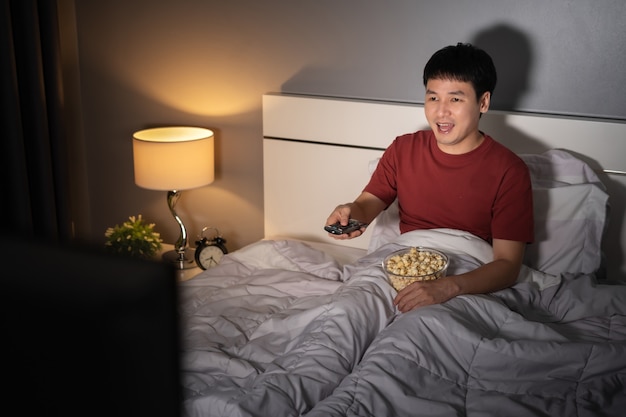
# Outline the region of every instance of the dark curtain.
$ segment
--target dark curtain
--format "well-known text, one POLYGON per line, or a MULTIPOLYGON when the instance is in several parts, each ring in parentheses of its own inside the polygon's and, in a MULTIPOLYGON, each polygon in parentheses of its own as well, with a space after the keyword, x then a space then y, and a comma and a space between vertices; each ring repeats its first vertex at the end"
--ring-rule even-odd
POLYGON ((2 4, 0 29, 1 77, 1 109, 2 131, 0 141, 0 173, 2 184, 0 208, 1 212, 0 224, 5 233, 63 241, 71 239, 70 199, 68 183, 68 144, 63 127, 63 95, 58 18, 56 0, 1 0, 2 4))

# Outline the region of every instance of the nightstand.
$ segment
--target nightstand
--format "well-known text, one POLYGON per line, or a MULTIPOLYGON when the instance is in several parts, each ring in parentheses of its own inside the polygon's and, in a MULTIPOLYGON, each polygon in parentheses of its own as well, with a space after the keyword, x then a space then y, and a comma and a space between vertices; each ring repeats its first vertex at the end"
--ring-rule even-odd
MULTIPOLYGON (((196 266, 192 267, 194 268, 182 269, 183 270, 177 269, 176 272, 176 276, 178 281, 185 281, 189 280, 193 278, 201 272, 202 272, 202 269, 196 266)), ((174 250, 174 245, 162 243, 162 247, 161 251, 156 255, 160 258, 162 254, 169 251, 174 250)), ((193 255, 194 248, 190 248, 193 255)), ((195 259, 194 262, 195 265, 195 259)))

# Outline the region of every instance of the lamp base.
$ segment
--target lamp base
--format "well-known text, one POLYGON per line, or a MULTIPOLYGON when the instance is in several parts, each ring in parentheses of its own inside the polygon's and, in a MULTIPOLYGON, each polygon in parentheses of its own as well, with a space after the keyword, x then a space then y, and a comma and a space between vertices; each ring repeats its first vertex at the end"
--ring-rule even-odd
POLYGON ((195 268, 196 266, 194 258, 194 250, 189 248, 185 248, 184 255, 183 259, 181 259, 179 254, 177 251, 173 250, 163 253, 162 258, 166 262, 174 265, 179 270, 195 268))

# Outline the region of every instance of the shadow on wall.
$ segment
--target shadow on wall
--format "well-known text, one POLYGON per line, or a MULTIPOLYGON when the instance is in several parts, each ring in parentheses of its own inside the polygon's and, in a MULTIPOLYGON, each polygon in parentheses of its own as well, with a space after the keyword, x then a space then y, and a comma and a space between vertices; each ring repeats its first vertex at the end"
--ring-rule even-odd
MULTIPOLYGON (((470 43, 486 51, 492 58, 496 67, 498 77, 496 86, 491 100, 490 111, 516 111, 521 98, 529 90, 530 82, 529 78, 532 65, 532 50, 529 38, 521 31, 511 26, 502 23, 478 32, 470 43)), ((549 149, 540 141, 507 124, 505 117, 489 117, 489 112, 481 122, 481 129, 488 134, 492 132, 498 132, 494 138, 516 153, 541 153, 549 149)))
POLYGON ((507 111, 511 111, 516 109, 522 96, 530 89, 529 76, 533 61, 533 56, 530 41, 526 35, 516 28, 504 24, 500 24, 481 31, 475 35, 471 43, 489 53, 494 61, 498 75, 497 85, 491 103, 492 109, 507 111))
POLYGON ((520 100, 529 88, 530 84, 530 70, 532 66, 532 50, 529 38, 521 31, 511 26, 503 24, 499 24, 480 31, 473 38, 470 43, 486 51, 493 59, 497 72, 498 80, 491 101, 490 110, 481 121, 481 130, 488 134, 495 131, 494 138, 516 153, 542 153, 549 149, 539 141, 507 123, 506 117, 493 117, 494 111, 516 111, 520 100))

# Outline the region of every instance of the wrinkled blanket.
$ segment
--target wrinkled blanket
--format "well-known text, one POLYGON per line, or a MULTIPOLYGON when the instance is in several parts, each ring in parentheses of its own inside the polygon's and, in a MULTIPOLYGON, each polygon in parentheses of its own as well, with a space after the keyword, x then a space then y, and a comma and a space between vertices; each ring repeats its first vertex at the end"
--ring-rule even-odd
MULTIPOLYGON (((599 285, 592 276, 578 275, 550 276, 525 268, 519 282, 512 288, 487 295, 460 296, 443 304, 424 308, 400 315, 376 337, 354 372, 344 379, 335 392, 316 406, 306 417, 358 416, 624 416, 626 408, 626 285, 599 285)), ((403 244, 420 244, 425 242, 418 236, 404 236, 403 244)), ((478 262, 489 262, 489 254, 474 251, 478 262)))
MULTIPOLYGON (((393 290, 384 279, 365 277, 342 283, 343 268, 323 253, 297 241, 263 241, 226 256, 218 266, 181 285, 181 314, 183 322, 183 345, 182 366, 184 413, 189 416, 298 416, 326 397, 355 366, 371 341, 388 323, 395 313, 392 307, 393 290)), ((372 265, 363 269, 377 268, 372 265)))
POLYGON ((620 415, 626 406, 626 286, 600 286, 592 276, 552 276, 524 267, 515 287, 489 295, 459 296, 446 303, 399 314, 391 304, 395 294, 381 269, 381 260, 392 251, 405 246, 430 246, 444 250, 451 258, 449 274, 459 273, 491 260, 491 249, 485 242, 462 231, 441 230, 409 232, 344 268, 327 256, 298 241, 263 241, 226 256, 220 265, 181 285, 184 411, 188 416, 427 416, 544 415, 548 416, 620 415))

